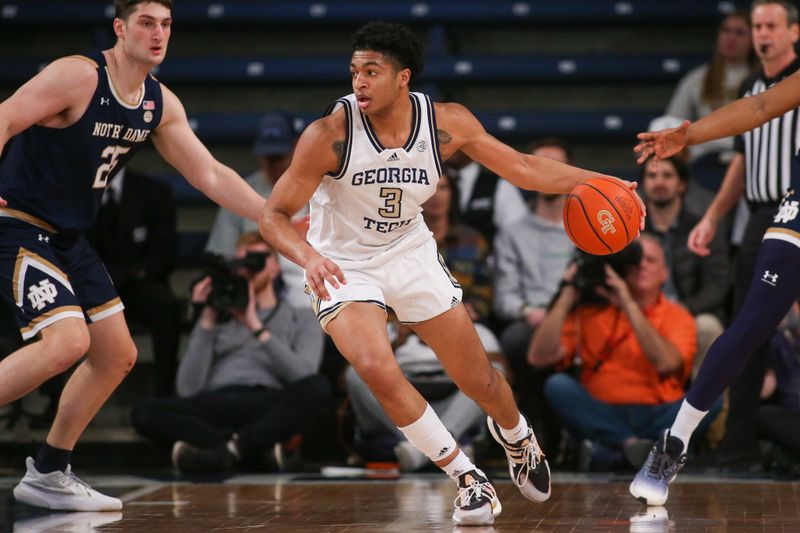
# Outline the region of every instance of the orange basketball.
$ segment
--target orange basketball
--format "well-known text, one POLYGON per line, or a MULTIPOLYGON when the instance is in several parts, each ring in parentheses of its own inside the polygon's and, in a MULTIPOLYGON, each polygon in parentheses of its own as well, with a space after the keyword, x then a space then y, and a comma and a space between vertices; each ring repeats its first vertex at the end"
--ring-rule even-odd
POLYGON ((569 237, 578 248, 595 255, 605 255, 615 253, 623 249, 638 235, 641 212, 635 193, 619 181, 603 177, 590 179, 576 186, 568 196, 564 207, 563 216, 565 228, 569 237))

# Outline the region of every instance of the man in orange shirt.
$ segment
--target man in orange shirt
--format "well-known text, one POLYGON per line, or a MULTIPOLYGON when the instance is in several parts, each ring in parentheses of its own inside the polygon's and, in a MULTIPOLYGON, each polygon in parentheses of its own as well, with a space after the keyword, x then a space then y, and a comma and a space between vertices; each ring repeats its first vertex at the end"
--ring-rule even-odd
POLYGON ((696 350, 696 326, 690 313, 679 304, 666 298, 660 289, 669 276, 662 247, 655 237, 645 234, 633 245, 641 247, 641 260, 619 273, 605 265, 605 286, 595 287, 596 291, 608 304, 584 303, 579 290, 572 284, 576 271, 574 264, 567 270, 564 286, 532 339, 527 361, 536 368, 559 364, 565 368, 580 363, 579 380, 563 373, 552 375, 545 384, 545 397, 566 428, 577 438, 591 441, 592 468, 615 467, 626 459, 635 468, 641 466, 660 429, 677 414, 696 350))

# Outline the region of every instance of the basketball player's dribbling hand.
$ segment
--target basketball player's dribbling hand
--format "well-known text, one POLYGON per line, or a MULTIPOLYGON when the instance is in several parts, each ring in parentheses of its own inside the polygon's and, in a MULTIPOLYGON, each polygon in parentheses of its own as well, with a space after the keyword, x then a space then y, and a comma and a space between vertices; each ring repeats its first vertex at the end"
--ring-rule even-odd
POLYGON ((679 127, 652 132, 640 133, 636 135, 640 142, 634 148, 634 152, 640 153, 636 163, 643 164, 652 154, 657 158, 664 158, 669 157, 683 150, 688 145, 688 129, 691 123, 687 120, 682 123, 679 127))
POLYGON ((618 178, 613 178, 618 180, 624 184, 631 191, 638 202, 641 215, 639 226, 640 231, 643 231, 645 228, 646 206, 639 194, 634 191, 638 188, 638 183, 634 181, 629 181, 618 178))
POLYGON ((338 265, 333 261, 316 253, 305 265, 306 279, 310 287, 314 293, 320 300, 329 301, 330 295, 325 285, 326 280, 333 288, 338 289, 341 284, 347 284, 342 272, 338 265))

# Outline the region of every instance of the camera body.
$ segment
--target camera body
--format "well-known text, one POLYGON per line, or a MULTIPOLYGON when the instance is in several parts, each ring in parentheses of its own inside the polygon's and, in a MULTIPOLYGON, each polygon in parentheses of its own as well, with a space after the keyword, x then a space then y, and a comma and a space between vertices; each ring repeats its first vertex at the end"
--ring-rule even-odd
POLYGON ((249 300, 248 278, 239 272, 243 268, 252 273, 260 271, 264 268, 268 254, 257 252, 248 252, 244 258, 226 259, 221 256, 210 254, 208 256, 206 275, 211 277, 211 291, 205 303, 217 311, 224 312, 232 309, 242 311, 247 307, 249 300))
POLYGON ((576 260, 577 270, 572 283, 578 290, 580 294, 580 303, 604 304, 608 301, 595 291, 595 287, 602 287, 609 288, 605 281, 606 277, 605 265, 611 266, 617 274, 624 277, 628 269, 639 264, 643 253, 641 244, 637 241, 633 241, 621 251, 614 254, 600 256, 591 254, 578 250, 576 260))

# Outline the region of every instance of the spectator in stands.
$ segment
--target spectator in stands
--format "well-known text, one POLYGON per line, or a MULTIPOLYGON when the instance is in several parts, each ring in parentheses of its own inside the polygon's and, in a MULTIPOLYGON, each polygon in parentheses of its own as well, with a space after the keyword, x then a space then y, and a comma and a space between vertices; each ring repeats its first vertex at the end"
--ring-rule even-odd
POLYGON ((661 427, 677 413, 696 349, 696 329, 692 317, 681 305, 666 298, 660 288, 668 277, 663 251, 656 237, 644 235, 634 244, 620 273, 604 265, 605 282, 595 288, 595 292, 607 300, 606 306, 588 302, 583 295, 574 284, 577 268, 571 265, 564 277, 565 283, 555 302, 534 334, 529 353, 529 363, 538 367, 557 365, 567 368, 580 362, 578 380, 565 373, 554 374, 546 382, 545 395, 561 421, 574 437, 591 442, 591 468, 615 467, 625 460, 637 468, 643 462, 661 427), (641 258, 637 263, 635 251, 638 245, 641 249, 641 258))
MULTIPOLYGON (((714 198, 714 193, 704 186, 699 184, 696 180, 690 180, 685 191, 683 205, 690 212, 699 217, 703 215, 714 198)), ((653 119, 648 126, 648 131, 658 131, 662 129, 677 127, 683 123, 683 120, 676 117, 664 116, 653 119)), ((688 168, 689 164, 689 157, 687 148, 672 156, 688 168)), ((725 219, 726 227, 722 230, 727 234, 728 232, 728 224, 733 221, 725 219)), ((641 190, 637 191, 641 194, 641 190)))
POLYGON ((703 258, 688 250, 687 242, 689 233, 699 220, 698 216, 686 209, 683 200, 689 181, 687 169, 682 160, 674 156, 656 161, 649 160, 642 168, 641 185, 647 209, 646 230, 658 238, 664 251, 669 276, 662 289, 666 296, 683 304, 695 318, 698 334, 697 353, 692 371, 693 378, 710 344, 723 332, 724 305, 731 289, 731 275, 730 252, 726 236, 721 232, 716 234, 710 244, 711 253, 703 258))
POLYGON ((178 370, 177 387, 179 398, 142 400, 133 408, 132 421, 137 431, 157 442, 173 445, 172 461, 180 471, 212 471, 230 467, 241 459, 255 458, 266 450, 280 451, 280 444, 301 431, 306 423, 329 399, 330 387, 326 379, 317 373, 322 353, 322 332, 313 314, 300 312, 283 302, 275 291, 274 282, 281 272, 276 255, 257 232, 248 232, 239 237, 236 257, 264 258, 264 267, 257 271, 236 272, 247 279, 249 292, 245 309, 234 307, 216 308, 224 304, 214 296, 214 283, 210 277, 204 278, 193 287, 192 300, 203 307, 178 370))
POLYGON ((143 324, 151 335, 154 364, 154 389, 157 396, 173 396, 176 371, 181 318, 181 304, 170 288, 169 277, 175 266, 175 251, 177 246, 175 201, 170 187, 162 181, 122 168, 110 182, 103 195, 96 222, 87 232, 87 238, 98 253, 126 306, 126 317, 135 324, 143 324))
POLYGON ((458 218, 456 205, 459 192, 454 182, 445 174, 438 181, 436 191, 423 205, 423 216, 426 224, 433 234, 439 252, 450 273, 461 286, 463 293, 463 302, 473 321, 488 322, 493 295, 492 274, 489 262, 489 244, 481 233, 471 227, 461 223, 458 218))
MULTIPOLYGON (((739 88, 747 76, 756 69, 757 63, 752 44, 751 36, 750 15, 747 11, 734 11, 723 18, 718 29, 716 46, 712 60, 695 68, 686 74, 680 81, 668 104, 665 114, 676 118, 695 121, 739 96, 739 88)), ((733 138, 726 138, 696 146, 690 148, 690 163, 694 163, 709 154, 717 160, 716 165, 721 165, 720 174, 733 156, 733 138)))
MULTIPOLYGON (((526 356, 533 332, 543 319, 553 296, 557 291, 563 274, 575 250, 563 227, 564 195, 539 194, 533 200, 533 207, 519 220, 500 231, 495 238, 494 255, 496 269, 494 311, 501 321, 511 321, 501 333, 501 347, 508 360, 515 378, 513 385, 521 409, 536 427, 540 427, 540 442, 546 453, 555 454, 560 435, 560 428, 543 396, 544 383, 552 373, 552 369, 534 369, 527 364, 526 356)), ((530 153, 568 163, 572 162, 570 147, 562 140, 555 138, 546 138, 535 141, 529 148, 530 153)))
MULTIPOLYGON (((408 327, 393 321, 397 334, 394 344, 397 361, 405 375, 427 400, 458 443, 469 452, 469 440, 483 429, 485 416, 480 407, 460 390, 448 376, 432 349, 422 342, 408 327)), ((413 472, 431 464, 427 457, 407 441, 402 433, 385 414, 380 404, 352 367, 348 367, 345 374, 346 386, 356 418, 358 430, 366 452, 374 454, 379 452, 377 448, 386 441, 391 444, 402 471, 413 472)), ((485 326, 476 322, 476 330, 493 366, 506 376, 508 368, 495 335, 485 326)))
POLYGON ((773 456, 773 465, 776 474, 785 473, 784 477, 797 477, 800 473, 800 356, 800 309, 796 302, 781 327, 772 339, 771 349, 771 360, 766 374, 761 397, 767 400, 758 410, 758 426, 759 436, 774 443, 777 447, 773 456))
MULTIPOLYGON (((296 142, 302 130, 299 120, 284 111, 272 111, 265 114, 259 122, 253 147, 253 152, 257 159, 259 166, 258 170, 247 176, 246 180, 255 191, 266 198, 270 195, 274 185, 290 164, 296 142)), ((244 233, 258 229, 258 224, 239 216, 228 210, 220 208, 206 244, 206 252, 230 257, 234 255, 237 239, 244 233)), ((308 309, 308 297, 304 292, 303 271, 295 264, 279 255, 282 274, 282 280, 285 285, 287 302, 294 307, 308 309)), ((297 215, 303 215, 308 211, 304 209, 297 215)))
POLYGON ((491 246, 496 232, 524 216, 528 210, 522 193, 518 188, 494 174, 459 151, 453 154, 445 163, 445 172, 457 186, 459 191, 458 202, 460 220, 478 230, 491 246))

